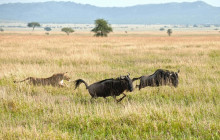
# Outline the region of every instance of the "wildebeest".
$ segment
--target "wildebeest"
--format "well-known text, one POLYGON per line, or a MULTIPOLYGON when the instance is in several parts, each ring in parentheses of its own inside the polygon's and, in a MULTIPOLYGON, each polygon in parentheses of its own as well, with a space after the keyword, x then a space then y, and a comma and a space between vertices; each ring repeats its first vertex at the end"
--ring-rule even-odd
POLYGON ((133 86, 132 81, 129 76, 130 75, 125 75, 127 76, 121 76, 115 79, 106 79, 92 84, 88 86, 88 85, 84 80, 80 79, 76 80, 75 83, 75 89, 82 83, 84 83, 89 92, 92 97, 93 98, 102 97, 107 98, 105 97, 111 96, 118 102, 119 102, 124 98, 126 97, 126 94, 122 93, 125 91, 129 91, 132 92, 133 90, 133 86), (118 100, 117 101, 116 96, 120 96, 118 95, 123 94, 124 96, 118 100))
POLYGON ((162 69, 159 69, 155 71, 154 74, 147 76, 142 76, 138 78, 133 78, 132 81, 136 81, 136 80, 140 79, 140 84, 135 87, 138 87, 140 91, 141 87, 142 88, 149 86, 154 87, 163 86, 165 85, 177 87, 179 82, 178 81, 178 73, 181 71, 175 72, 171 71, 162 69))

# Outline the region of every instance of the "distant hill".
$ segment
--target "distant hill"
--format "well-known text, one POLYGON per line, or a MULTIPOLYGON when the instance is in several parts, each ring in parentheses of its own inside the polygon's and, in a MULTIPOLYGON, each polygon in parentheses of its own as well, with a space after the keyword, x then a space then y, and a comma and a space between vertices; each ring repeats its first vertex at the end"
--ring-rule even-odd
POLYGON ((200 1, 190 3, 188 2, 178 3, 156 4, 140 5, 128 7, 98 7, 90 5, 79 4, 72 2, 50 2, 28 3, 20 3, 0 4, 0 20, 26 21, 24 22, 36 21, 42 23, 79 23, 86 24, 93 23, 95 19, 99 18, 103 18, 107 20, 112 24, 220 24, 220 7, 214 7, 205 3, 200 1))

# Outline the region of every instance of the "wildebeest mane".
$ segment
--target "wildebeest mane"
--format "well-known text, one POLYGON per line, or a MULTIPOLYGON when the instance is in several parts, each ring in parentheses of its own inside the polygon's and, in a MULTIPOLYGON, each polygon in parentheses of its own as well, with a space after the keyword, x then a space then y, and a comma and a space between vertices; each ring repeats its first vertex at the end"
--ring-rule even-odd
POLYGON ((113 78, 108 79, 102 80, 96 83, 101 83, 109 80, 113 80, 113 78))

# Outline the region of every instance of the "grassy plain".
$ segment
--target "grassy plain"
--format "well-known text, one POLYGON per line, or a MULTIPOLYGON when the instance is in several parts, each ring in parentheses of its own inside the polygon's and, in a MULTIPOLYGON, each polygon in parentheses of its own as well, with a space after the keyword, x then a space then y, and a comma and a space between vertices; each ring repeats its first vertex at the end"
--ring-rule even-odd
POLYGON ((8 33, 0 33, 0 139, 116 139, 220 139, 220 34, 196 33, 182 33, 169 37, 163 35, 159 32, 152 35, 151 33, 136 33, 130 34, 116 33, 112 34, 107 38, 95 38, 89 33, 75 34, 69 36, 56 34, 47 36, 43 32, 34 34, 30 34, 26 32, 8 33), (137 89, 131 93, 126 93, 128 96, 118 105, 110 96, 107 100, 100 98, 91 103, 90 97, 83 84, 75 92, 73 83, 68 83, 68 88, 41 87, 43 86, 35 87, 26 83, 14 84, 12 80, 19 80, 30 76, 41 77, 48 77, 55 73, 68 71, 70 76, 73 80, 81 78, 91 84, 94 82, 107 78, 116 77, 130 73, 132 78, 153 73, 158 68, 168 69, 176 71, 180 69, 179 79, 180 78, 179 87, 175 89, 170 87, 161 87, 159 93, 157 89, 149 87, 138 91, 137 89))

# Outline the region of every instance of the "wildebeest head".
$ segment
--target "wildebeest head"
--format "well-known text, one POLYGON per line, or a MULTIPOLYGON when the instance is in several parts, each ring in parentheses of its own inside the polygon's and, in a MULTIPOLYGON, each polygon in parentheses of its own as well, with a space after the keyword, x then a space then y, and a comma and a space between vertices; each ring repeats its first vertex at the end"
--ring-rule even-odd
POLYGON ((131 92, 133 91, 133 88, 132 79, 130 79, 129 75, 131 74, 129 74, 125 76, 120 76, 120 78, 118 79, 126 81, 125 83, 127 87, 127 90, 131 92))
POLYGON ((178 72, 171 72, 170 74, 170 78, 171 82, 174 87, 177 87, 179 82, 178 78, 178 74, 180 71, 179 69, 178 72))

